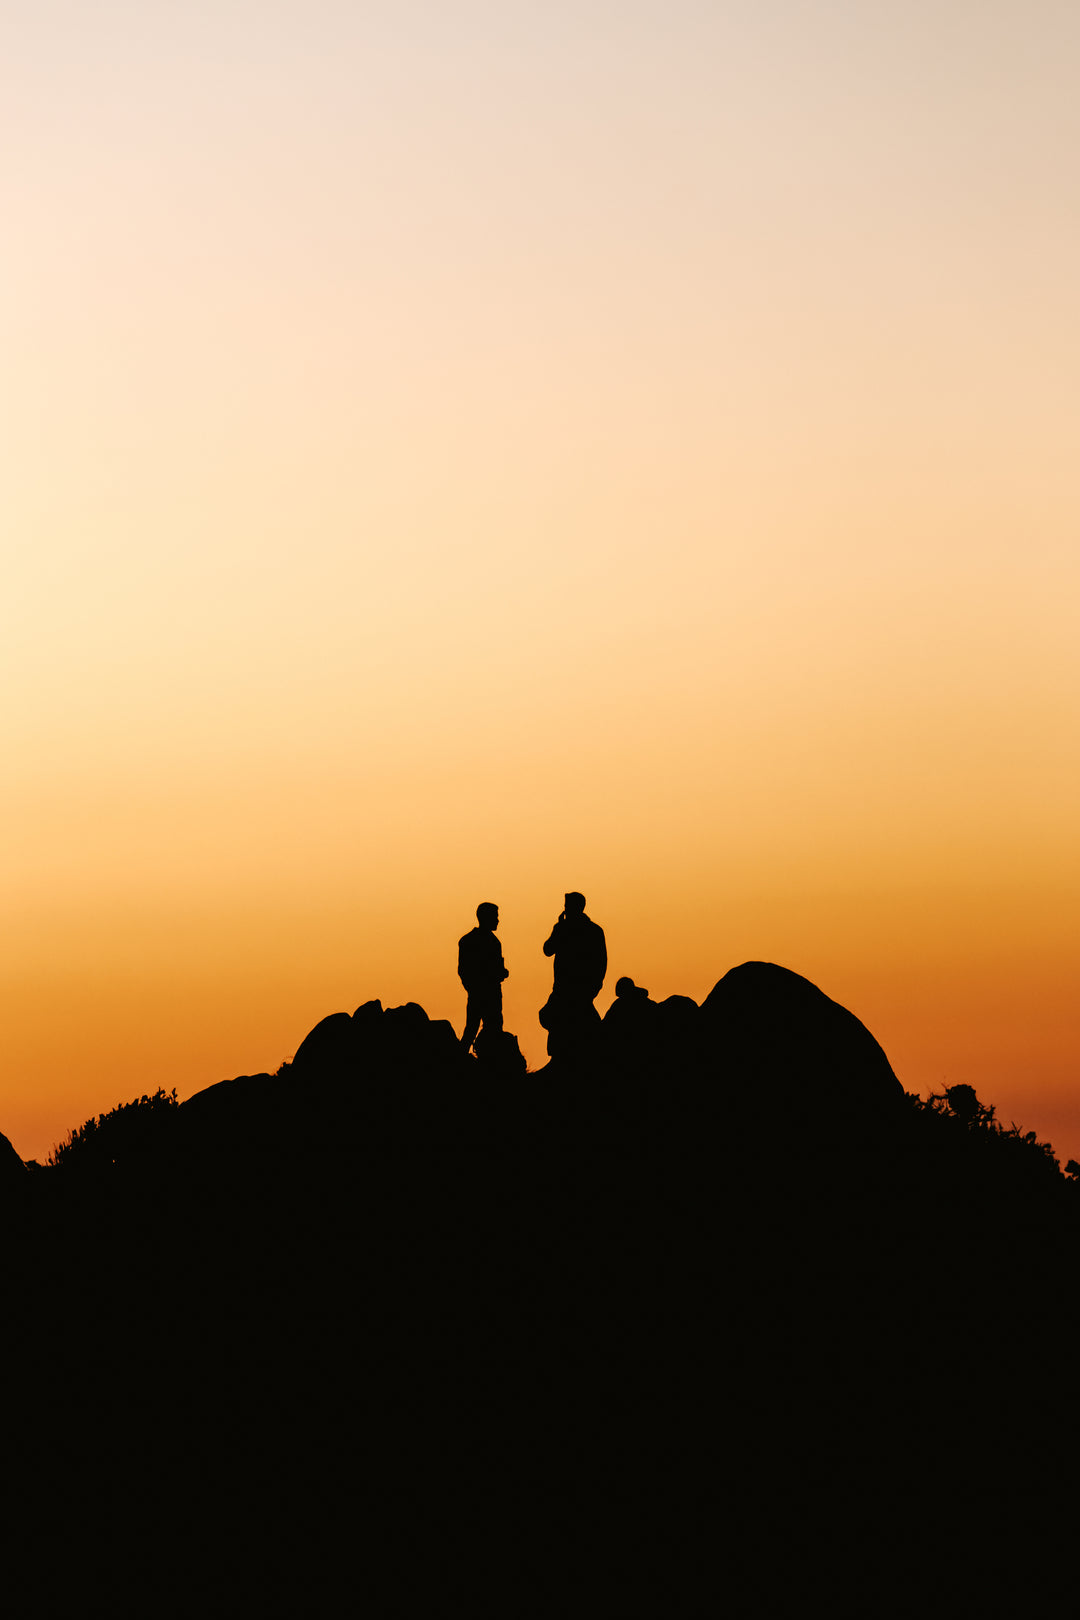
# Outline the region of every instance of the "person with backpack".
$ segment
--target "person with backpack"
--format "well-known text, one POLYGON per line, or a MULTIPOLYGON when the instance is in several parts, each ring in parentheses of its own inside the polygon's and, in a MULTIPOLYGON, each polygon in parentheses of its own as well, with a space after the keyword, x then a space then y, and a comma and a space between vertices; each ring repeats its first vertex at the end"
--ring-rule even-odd
POLYGON ((576 1056, 586 1050, 594 1039, 600 1017, 593 1004, 602 987, 607 969, 606 941, 603 929, 585 914, 585 896, 575 891, 564 895, 564 908, 543 948, 545 956, 554 957, 554 978, 552 994, 540 1015, 540 1022, 548 1031, 548 1056, 576 1056))

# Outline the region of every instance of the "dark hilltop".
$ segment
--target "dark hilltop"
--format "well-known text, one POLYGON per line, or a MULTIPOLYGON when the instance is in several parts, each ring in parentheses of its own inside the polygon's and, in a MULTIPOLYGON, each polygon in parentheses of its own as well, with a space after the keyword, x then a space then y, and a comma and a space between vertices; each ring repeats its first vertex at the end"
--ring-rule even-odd
POLYGON ((681 996, 656 1005, 628 979, 587 1047, 529 1074, 511 1035, 480 1036, 475 1056, 417 1004, 384 1009, 377 1000, 323 1019, 275 1074, 242 1075, 178 1102, 160 1089, 84 1124, 41 1166, 25 1166, 3 1138, 0 1165, 6 1260, 7 1479, 15 1488, 11 1592, 79 1598, 86 1612, 339 1612, 433 1615, 464 1607, 514 1614, 691 1613, 732 1600, 736 1613, 799 1612, 828 1566, 836 1591, 873 1547, 917 1596, 919 1552, 889 1530, 919 1502, 949 1516, 980 1503, 1060 1501, 1076 1463, 1072 1362, 1078 1335, 1079 1174, 961 1085, 925 1100, 906 1093, 879 1044, 855 1015, 790 970, 752 961, 727 972, 700 1006, 681 996))

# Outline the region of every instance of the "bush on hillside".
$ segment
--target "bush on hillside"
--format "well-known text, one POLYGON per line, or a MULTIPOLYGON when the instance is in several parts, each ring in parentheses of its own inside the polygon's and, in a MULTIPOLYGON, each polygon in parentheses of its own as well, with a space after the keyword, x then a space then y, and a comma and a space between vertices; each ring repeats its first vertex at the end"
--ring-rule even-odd
POLYGON ((141 1155, 162 1140, 175 1115, 178 1104, 176 1088, 169 1092, 160 1087, 152 1094, 145 1094, 106 1113, 89 1119, 53 1149, 46 1162, 49 1167, 64 1169, 102 1169, 141 1155))
POLYGON ((1038 1141, 1035 1131, 1022 1132, 1014 1122, 1005 1128, 997 1119, 994 1105, 980 1103, 973 1086, 957 1083, 923 1099, 913 1094, 907 1094, 907 1100, 916 1112, 935 1122, 935 1128, 958 1141, 962 1139, 973 1150, 985 1157, 1005 1161, 1024 1177, 1036 1176, 1047 1181, 1061 1178, 1061 1169, 1051 1143, 1038 1141))

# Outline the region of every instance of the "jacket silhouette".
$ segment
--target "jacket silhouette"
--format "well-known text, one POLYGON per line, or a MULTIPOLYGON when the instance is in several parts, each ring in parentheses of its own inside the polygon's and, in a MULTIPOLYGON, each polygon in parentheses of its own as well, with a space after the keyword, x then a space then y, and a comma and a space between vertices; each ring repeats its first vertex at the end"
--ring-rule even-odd
POLYGON ((458 945, 458 974, 468 994, 465 1030, 461 1038, 461 1046, 467 1051, 473 1046, 482 1025, 486 1033, 501 1032, 503 1027, 502 1002, 502 981, 509 976, 495 932, 498 925, 498 907, 492 903, 481 903, 477 909, 477 926, 460 938, 458 945))
POLYGON ((585 897, 576 891, 565 895, 565 907, 543 947, 544 955, 554 957, 553 993, 540 1015, 540 1021, 548 1031, 548 1051, 551 1056, 573 1054, 587 1046, 600 1020, 593 1003, 603 984, 607 968, 606 942, 603 930, 585 914, 585 897))

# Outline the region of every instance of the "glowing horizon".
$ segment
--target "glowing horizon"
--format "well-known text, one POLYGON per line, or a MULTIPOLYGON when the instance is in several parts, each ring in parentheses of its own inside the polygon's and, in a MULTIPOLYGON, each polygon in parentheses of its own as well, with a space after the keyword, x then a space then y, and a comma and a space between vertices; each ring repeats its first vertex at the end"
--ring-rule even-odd
POLYGON ((1009 1118, 1080 1159, 1078 659, 1077 326, 1080 17, 1058 4, 832 6, 465 3, 184 8, 110 0, 91 19, 61 0, 14 4, 0 25, 9 70, 3 124, 18 165, 5 302, 4 840, 11 855, 3 964, 9 1057, 0 1091, 0 1130, 34 1158, 87 1117, 162 1083, 187 1095, 216 1080, 278 1066, 318 1018, 376 996, 463 1023, 454 947, 484 897, 501 905, 508 1022, 535 1065, 551 968, 539 952, 566 889, 581 888, 609 940, 605 1006, 622 971, 653 992, 703 996, 730 966, 759 957, 799 971, 868 1024, 909 1090, 965 1081, 1009 1118))

